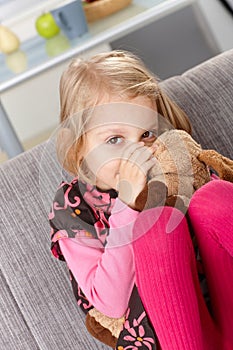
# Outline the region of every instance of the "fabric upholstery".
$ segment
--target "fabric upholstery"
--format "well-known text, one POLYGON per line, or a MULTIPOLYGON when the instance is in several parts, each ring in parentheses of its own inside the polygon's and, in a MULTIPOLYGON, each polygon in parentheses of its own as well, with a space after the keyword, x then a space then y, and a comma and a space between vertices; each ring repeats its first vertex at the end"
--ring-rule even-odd
MULTIPOLYGON (((91 338, 85 329, 83 315, 77 306, 71 290, 66 267, 51 256, 49 235, 50 229, 47 218, 48 212, 40 192, 41 171, 46 143, 3 164, 0 175, 1 191, 0 197, 1 207, 0 237, 1 255, 1 269, 5 282, 0 294, 1 302, 1 309, 3 313, 1 321, 2 326, 8 330, 4 338, 0 338, 0 348, 6 350, 22 349, 27 350, 37 349, 50 350, 60 350, 81 349, 86 350, 107 348, 91 338)), ((58 183, 52 170, 53 162, 53 157, 44 159, 51 182, 58 183)))
POLYGON ((0 271, 0 307, 0 320, 1 318, 0 327, 0 339, 1 349, 15 349, 16 343, 18 350, 22 350, 26 349, 37 350, 38 348, 37 344, 30 331, 19 308, 3 275, 0 271))
MULTIPOLYGON (((0 166, 0 234, 0 247, 1 281, 0 304, 1 311, 0 332, 0 348, 6 350, 66 350, 77 349, 88 350, 92 349, 103 350, 108 348, 90 336, 85 329, 83 315, 77 306, 69 283, 67 270, 66 266, 52 257, 50 251, 49 226, 47 218, 50 202, 62 175, 61 170, 57 165, 55 153, 52 143, 47 142, 6 162, 0 166)), ((188 71, 181 76, 174 77, 160 83, 167 92, 188 114, 194 126, 194 135, 203 147, 216 149, 226 155, 233 157, 232 145, 233 123, 233 104, 232 100, 233 92, 233 49, 212 59, 188 71)))

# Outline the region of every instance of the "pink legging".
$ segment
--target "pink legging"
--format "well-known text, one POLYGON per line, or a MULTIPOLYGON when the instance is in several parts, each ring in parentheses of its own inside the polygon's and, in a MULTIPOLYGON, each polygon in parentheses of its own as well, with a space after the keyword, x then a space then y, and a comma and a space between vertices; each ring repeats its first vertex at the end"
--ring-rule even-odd
POLYGON ((158 338, 162 350, 233 350, 233 184, 220 180, 213 180, 194 193, 188 212, 191 225, 197 239, 207 281, 211 302, 211 316, 206 306, 201 290, 198 278, 195 255, 186 219, 180 211, 174 208, 162 207, 148 210, 141 213, 136 222, 134 233, 135 237, 134 248, 136 271, 136 281, 142 301, 158 338))

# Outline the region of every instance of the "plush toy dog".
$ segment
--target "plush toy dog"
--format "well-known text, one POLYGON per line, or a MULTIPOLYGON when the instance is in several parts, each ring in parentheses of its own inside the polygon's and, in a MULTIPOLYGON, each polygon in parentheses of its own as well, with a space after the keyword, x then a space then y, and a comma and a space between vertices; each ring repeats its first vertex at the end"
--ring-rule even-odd
MULTIPOLYGON (((202 150, 201 146, 187 133, 182 130, 169 130, 160 135, 155 142, 157 148, 154 154, 158 162, 154 166, 149 172, 147 185, 139 195, 136 200, 136 207, 139 212, 153 207, 166 205, 175 207, 186 213, 188 205, 193 193, 203 185, 211 180, 210 169, 214 170, 220 179, 233 182, 233 161, 221 155, 213 150, 202 150)), ((104 343, 114 348, 124 323, 124 317, 117 319, 110 318, 104 315, 94 308, 89 311, 86 320, 86 326, 89 332, 95 337, 104 343)))
POLYGON ((202 150, 201 146, 187 133, 182 130, 170 130, 163 133, 155 142, 157 148, 154 155, 158 161, 153 168, 149 171, 148 183, 145 189, 141 192, 136 201, 136 208, 140 211, 154 207, 164 205, 175 206, 181 210, 186 210, 192 195, 194 191, 198 189, 206 183, 211 180, 210 173, 210 168, 218 174, 219 178, 233 182, 233 161, 221 155, 213 150, 202 150))

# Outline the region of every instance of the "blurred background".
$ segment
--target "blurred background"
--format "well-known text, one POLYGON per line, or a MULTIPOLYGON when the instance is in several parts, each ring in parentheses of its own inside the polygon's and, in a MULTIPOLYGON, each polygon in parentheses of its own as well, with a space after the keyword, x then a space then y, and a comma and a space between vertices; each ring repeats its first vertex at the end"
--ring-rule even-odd
MULTIPOLYGON (((77 56, 89 57, 96 53, 113 49, 125 49, 133 52, 140 56, 151 70, 162 80, 174 75, 181 74, 186 70, 217 54, 233 48, 233 1, 211 0, 142 0, 122 1, 122 9, 117 8, 121 1, 115 0, 115 5, 113 0, 99 0, 88 3, 84 1, 45 0, 39 2, 35 0, 0 0, 0 97, 4 115, 8 120, 24 150, 29 149, 46 140, 56 128, 59 122, 59 82, 61 74, 72 58, 77 56), (72 19, 73 15, 66 6, 72 3, 78 3, 76 17, 72 19), (115 13, 108 13, 108 8, 112 9, 116 6, 115 13), (99 10, 91 10, 98 3, 99 10), (112 2, 109 8, 108 1, 112 2), (95 18, 96 13, 99 17, 95 18)), ((0 138, 0 162, 6 161, 9 157, 5 144, 0 138)), ((3 119, 0 119, 0 137, 4 139, 7 133, 3 119)))

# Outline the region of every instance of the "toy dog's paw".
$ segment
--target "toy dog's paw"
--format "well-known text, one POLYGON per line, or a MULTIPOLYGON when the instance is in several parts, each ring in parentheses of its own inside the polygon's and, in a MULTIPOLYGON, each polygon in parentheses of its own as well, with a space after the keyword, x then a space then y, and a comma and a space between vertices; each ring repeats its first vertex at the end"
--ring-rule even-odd
POLYGON ((86 317, 86 327, 88 331, 92 336, 100 341, 105 344, 111 347, 111 348, 115 348, 117 343, 117 339, 116 337, 112 335, 111 331, 103 326, 92 316, 88 313, 86 317))

